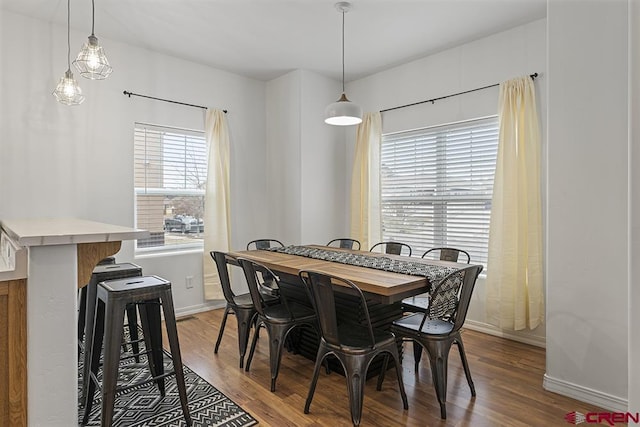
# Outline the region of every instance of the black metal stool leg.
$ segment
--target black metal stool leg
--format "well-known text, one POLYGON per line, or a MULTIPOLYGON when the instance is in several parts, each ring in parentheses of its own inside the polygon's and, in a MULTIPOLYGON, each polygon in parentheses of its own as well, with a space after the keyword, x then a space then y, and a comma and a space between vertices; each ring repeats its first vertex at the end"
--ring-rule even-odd
MULTIPOLYGON (((97 335, 94 331, 97 315, 97 284, 93 277, 89 284, 82 289, 86 289, 86 308, 84 341, 83 370, 82 395, 82 402, 86 401, 87 391, 89 384, 89 373, 92 368, 91 351, 94 347, 94 338, 99 335, 100 345, 97 350, 98 360, 102 350, 103 337, 101 332, 97 335)), ((100 320, 104 324, 104 304, 102 304, 102 310, 100 320)), ((104 331, 104 326, 100 325, 101 331, 104 331)))
POLYGON ((162 397, 165 397, 165 380, 163 376, 164 370, 162 342, 161 327, 162 323, 160 313, 160 307, 159 300, 155 299, 138 304, 146 349, 148 353, 148 364, 153 377, 160 377, 155 380, 162 397))
POLYGON ((111 426, 114 411, 114 407, 120 358, 120 350, 123 334, 125 308, 118 300, 112 301, 108 300, 105 305, 105 328, 104 351, 103 376, 102 387, 102 405, 101 426, 111 426))
POLYGON ((80 357, 82 349, 84 346, 85 326, 86 320, 86 313, 87 291, 86 286, 79 289, 79 297, 78 322, 77 338, 78 336, 78 357, 80 357))
POLYGON ((83 382, 83 393, 82 400, 84 403, 84 411, 82 423, 83 425, 88 422, 93 403, 96 387, 95 381, 91 378, 90 373, 97 376, 99 368, 101 353, 104 335, 104 303, 98 300, 95 312, 95 319, 91 332, 88 334, 91 338, 92 346, 85 346, 85 362, 83 382))
POLYGON ((181 403, 182 410, 184 415, 186 424, 191 427, 192 422, 188 406, 186 388, 178 338, 176 324, 173 302, 170 288, 162 292, 162 305, 165 321, 165 325, 167 333, 176 380, 181 403))
POLYGON ((139 351, 139 337, 137 325, 137 315, 136 304, 131 303, 126 305, 127 321, 131 343, 132 351, 135 356, 133 357, 138 364, 140 362, 139 351))

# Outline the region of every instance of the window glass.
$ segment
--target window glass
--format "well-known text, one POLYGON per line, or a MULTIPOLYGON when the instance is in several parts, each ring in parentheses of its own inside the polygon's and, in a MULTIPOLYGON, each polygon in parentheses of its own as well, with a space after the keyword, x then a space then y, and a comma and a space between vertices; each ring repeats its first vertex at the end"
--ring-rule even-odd
POLYGON ((481 119, 415 130, 384 135, 382 139, 381 158, 381 204, 383 240, 393 240, 409 244, 418 256, 428 249, 435 247, 452 247, 465 250, 470 253, 472 262, 486 264, 492 193, 498 143, 498 117, 490 117, 481 119))
POLYGON ((207 168, 207 153, 204 132, 136 123, 134 134, 134 173, 136 204, 136 227, 150 231, 150 238, 137 240, 136 251, 166 249, 189 249, 203 246, 203 234, 204 196, 207 168))

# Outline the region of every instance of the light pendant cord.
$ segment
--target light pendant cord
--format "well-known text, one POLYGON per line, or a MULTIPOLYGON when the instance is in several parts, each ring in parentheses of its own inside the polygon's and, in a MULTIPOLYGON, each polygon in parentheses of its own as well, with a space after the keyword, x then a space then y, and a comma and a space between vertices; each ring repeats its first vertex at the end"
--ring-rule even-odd
POLYGON ((92 0, 92 31, 91 35, 94 36, 94 32, 95 14, 95 0, 92 0))
POLYGON ((68 70, 70 70, 70 0, 67 0, 67 38, 68 52, 67 56, 68 62, 68 70))
POLYGON ((345 37, 345 12, 343 8, 342 13, 342 91, 344 94, 345 90, 345 37))

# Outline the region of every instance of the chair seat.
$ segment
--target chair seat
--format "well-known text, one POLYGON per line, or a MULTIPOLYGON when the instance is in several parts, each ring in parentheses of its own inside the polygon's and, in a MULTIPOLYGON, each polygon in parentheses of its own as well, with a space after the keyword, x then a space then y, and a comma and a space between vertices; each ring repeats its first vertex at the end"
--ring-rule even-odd
POLYGON ((288 323, 294 319, 300 321, 316 318, 315 312, 312 308, 293 302, 289 302, 288 305, 289 311, 283 303, 265 307, 264 310, 265 317, 274 323, 288 323), (294 317, 292 318, 289 313, 294 317))
POLYGON ((402 305, 405 310, 410 311, 414 311, 427 312, 429 305, 429 294, 425 293, 410 297, 402 300, 402 305))
POLYGON ((452 331, 454 326, 452 323, 438 319, 427 319, 419 332, 418 330, 425 314, 421 313, 417 313, 412 315, 406 316, 395 321, 392 325, 396 328, 402 328, 416 333, 418 332, 431 335, 448 335, 452 331))
MULTIPOLYGON (((370 351, 371 341, 368 327, 357 324, 348 324, 339 325, 338 330, 342 350, 350 350, 355 352, 370 351)), ((376 346, 382 346, 395 341, 395 336, 390 332, 374 329, 373 332, 376 346)))

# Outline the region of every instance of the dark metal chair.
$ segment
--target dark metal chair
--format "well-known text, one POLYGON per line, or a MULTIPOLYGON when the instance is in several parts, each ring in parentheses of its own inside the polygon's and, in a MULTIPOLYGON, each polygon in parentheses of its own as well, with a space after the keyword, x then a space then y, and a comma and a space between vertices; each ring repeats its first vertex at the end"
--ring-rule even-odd
MULTIPOLYGON (((431 248, 424 252, 421 258, 428 258, 437 255, 439 260, 444 261, 458 262, 461 254, 466 258, 466 263, 469 264, 471 260, 469 253, 467 251, 460 249, 448 247, 431 248)), ((407 298, 403 299, 402 304, 403 311, 412 313, 419 312, 426 313, 429 305, 429 295, 427 292, 407 298)), ((422 347, 414 341, 413 343, 413 349, 415 368, 417 370, 421 359, 422 351, 422 347)))
MULTIPOLYGON (((422 258, 428 258, 433 255, 439 255, 438 259, 442 261, 447 261, 458 262, 460 255, 463 255, 466 259, 466 263, 469 264, 471 259, 469 253, 461 249, 445 247, 441 247, 439 248, 433 248, 428 250, 423 253, 422 258)), ((402 307, 404 311, 411 312, 426 312, 428 308, 429 298, 428 292, 407 298, 402 301, 402 307)))
POLYGON ((349 238, 337 238, 339 239, 334 239, 327 243, 326 246, 336 246, 336 245, 340 248, 345 249, 349 249, 360 250, 361 246, 360 242, 358 240, 349 238))
POLYGON ((393 322, 392 327, 393 332, 404 339, 412 339, 427 351, 429 357, 433 382, 441 411, 441 418, 446 419, 447 370, 449 350, 453 344, 457 344, 465 373, 473 397, 476 394, 465 353, 460 331, 464 323, 477 277, 482 270, 482 265, 473 265, 450 273, 435 286, 430 293, 430 303, 426 313, 418 313, 406 316, 393 322))
POLYGON ((243 267, 253 304, 257 312, 256 325, 249 354, 245 368, 248 372, 252 361, 261 326, 265 327, 269 336, 269 348, 271 383, 270 391, 274 392, 278 375, 282 353, 286 338, 293 328, 300 326, 310 326, 317 332, 317 316, 312 308, 293 301, 289 301, 280 291, 278 295, 278 302, 274 304, 268 302, 259 290, 263 274, 272 277, 275 285, 279 288, 279 279, 273 272, 264 265, 242 258, 237 258, 238 263, 243 267))
MULTIPOLYGON (((226 304, 225 310, 214 350, 215 355, 218 353, 219 348, 229 314, 235 314, 237 321, 238 343, 240 359, 239 364, 241 370, 244 366, 244 359, 248 343, 251 326, 255 323, 255 317, 257 312, 249 293, 236 295, 232 289, 228 268, 228 264, 237 265, 237 261, 231 256, 225 253, 211 250, 210 254, 216 264, 226 304)), ((273 302, 277 301, 277 297, 270 295, 271 290, 264 292, 266 300, 273 302)))
POLYGON ((411 256, 412 252, 411 247, 407 244, 399 242, 387 241, 381 242, 375 244, 370 248, 370 252, 374 252, 374 249, 383 250, 386 254, 411 256))
POLYGON ((268 249, 272 247, 284 247, 284 244, 278 240, 274 239, 257 239, 249 242, 246 247, 247 250, 261 250, 268 249))
MULTIPOLYGON (((303 412, 308 413, 316 386, 321 366, 327 356, 334 355, 340 362, 346 374, 352 422, 356 426, 360 424, 363 404, 366 375, 369 366, 373 359, 380 354, 385 354, 384 368, 386 368, 389 355, 394 359, 399 386, 404 408, 409 409, 402 377, 402 371, 396 339, 393 333, 373 328, 371 322, 365 297, 360 289, 352 282, 343 278, 312 271, 301 271, 300 277, 308 290, 320 323, 321 339, 316 359, 313 377, 303 412), (352 289, 360 298, 360 305, 366 319, 366 324, 345 323, 338 324, 333 286, 337 282, 352 289)), ((380 373, 377 389, 381 389, 384 374, 380 373)))

